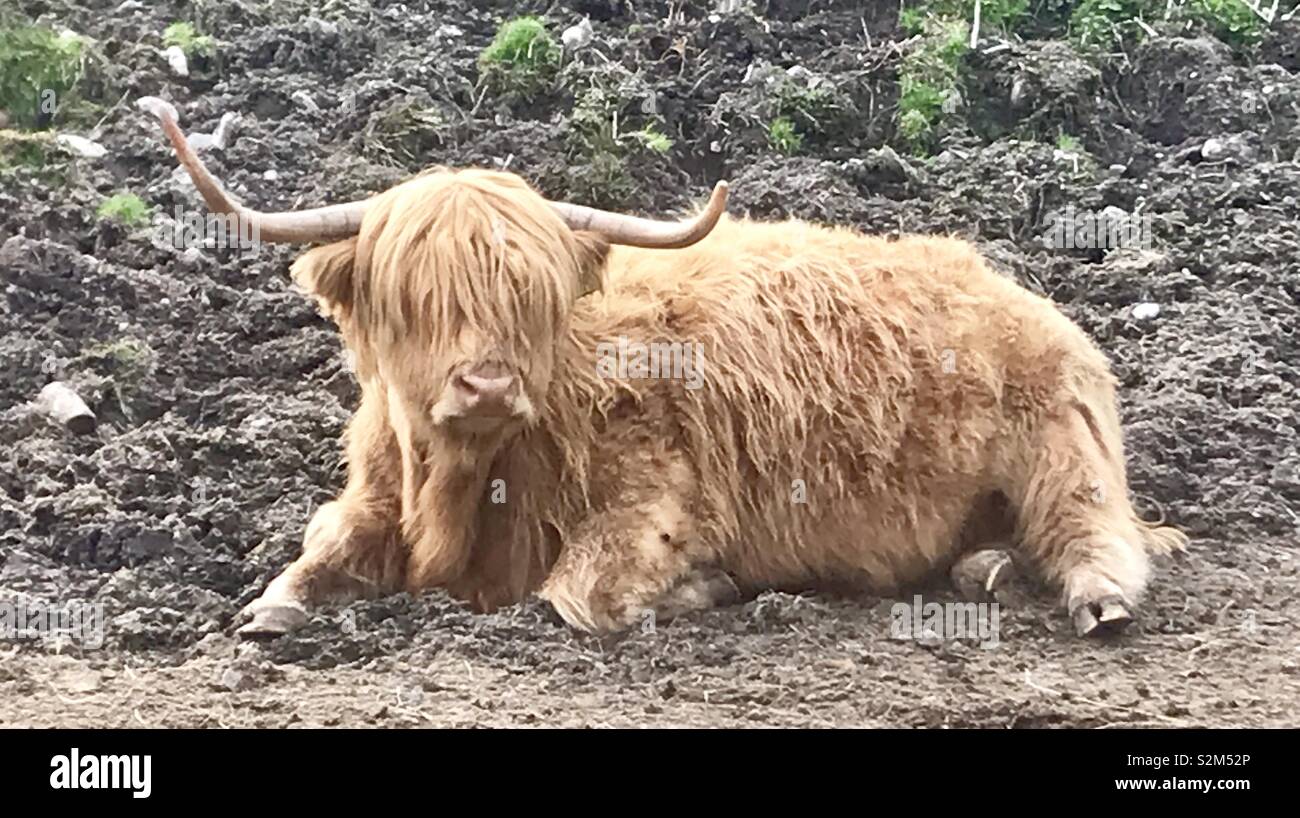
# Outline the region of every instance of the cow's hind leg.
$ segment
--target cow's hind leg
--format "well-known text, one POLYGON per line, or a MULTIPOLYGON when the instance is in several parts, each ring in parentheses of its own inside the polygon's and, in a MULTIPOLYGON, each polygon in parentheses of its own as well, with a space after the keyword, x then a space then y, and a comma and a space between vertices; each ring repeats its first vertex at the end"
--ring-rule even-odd
POLYGON ((1121 630, 1132 621, 1134 609, 1145 587, 1149 572, 1148 552, 1166 552, 1181 548, 1185 538, 1173 529, 1149 525, 1138 518, 1129 502, 1118 423, 1113 411, 1094 410, 1079 401, 1046 419, 1038 431, 1038 445, 1029 454, 1027 479, 1008 493, 1016 507, 1020 542, 1042 567, 1048 578, 1063 586, 1065 606, 1079 635, 1101 635, 1121 630))
POLYGON ((569 625, 585 632, 600 633, 619 631, 635 625, 665 621, 689 612, 727 604, 740 597, 735 584, 726 573, 714 566, 699 564, 680 552, 671 535, 660 525, 647 525, 639 512, 601 514, 594 517, 565 544, 557 563, 539 591, 539 596, 548 601, 569 625))
POLYGON ((689 471, 679 462, 659 475, 660 486, 646 486, 644 480, 628 480, 629 489, 607 508, 592 515, 567 536, 557 562, 539 592, 569 625, 588 632, 611 632, 649 621, 663 621, 690 611, 726 604, 738 598, 737 588, 729 576, 717 566, 715 554, 701 541, 684 499, 692 494, 689 471))

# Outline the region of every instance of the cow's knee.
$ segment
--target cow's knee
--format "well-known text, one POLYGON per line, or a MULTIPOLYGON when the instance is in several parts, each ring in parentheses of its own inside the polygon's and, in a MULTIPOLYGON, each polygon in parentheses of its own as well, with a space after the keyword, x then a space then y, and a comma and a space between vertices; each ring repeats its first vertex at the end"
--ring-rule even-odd
POLYGON ((613 584, 610 577, 600 577, 590 572, 567 572, 560 574, 552 574, 539 590, 538 595, 551 604, 554 609, 569 626, 588 633, 607 633, 622 630, 631 625, 635 617, 636 608, 607 586, 613 584))
POLYGON ((305 532, 302 561, 309 569, 306 592, 312 600, 370 595, 394 592, 400 588, 404 573, 406 557, 396 519, 364 504, 339 500, 322 505, 314 515, 305 532))
POLYGON ((360 504, 333 501, 320 506, 305 530, 302 554, 273 579, 262 594, 240 612, 244 623, 236 632, 245 637, 277 636, 295 629, 308 620, 307 610, 314 604, 331 600, 342 600, 394 591, 400 584, 405 559, 397 528, 392 521, 360 504))
POLYGON ((734 602, 740 597, 736 584, 726 573, 716 568, 698 567, 670 579, 661 576, 615 577, 565 573, 551 576, 539 592, 539 596, 548 601, 567 624, 588 633, 609 633, 669 620, 692 611, 704 610, 734 602))
POLYGON ((725 574, 713 567, 706 555, 686 542, 693 534, 687 526, 666 525, 664 518, 653 519, 654 525, 631 525, 625 514, 607 518, 600 531, 592 531, 566 544, 554 569, 539 591, 539 596, 548 601, 568 624, 583 631, 601 633, 622 630, 635 625, 668 619, 684 613, 728 603, 737 597, 736 585, 725 574))

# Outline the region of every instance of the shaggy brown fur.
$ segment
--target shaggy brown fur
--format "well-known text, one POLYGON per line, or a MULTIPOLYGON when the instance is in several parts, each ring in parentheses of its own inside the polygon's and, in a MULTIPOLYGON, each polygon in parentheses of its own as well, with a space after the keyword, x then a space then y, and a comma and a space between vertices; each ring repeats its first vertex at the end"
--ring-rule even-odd
POLYGON ((252 608, 301 605, 329 595, 445 587, 487 610, 540 590, 570 624, 590 631, 626 627, 648 610, 667 615, 729 599, 736 590, 827 586, 896 590, 951 562, 974 529, 1014 538, 1064 592, 1069 611, 1116 598, 1135 605, 1148 578, 1148 555, 1182 548, 1183 534, 1139 521, 1129 504, 1112 375, 1102 354, 1052 304, 988 269, 969 244, 946 238, 909 237, 894 242, 800 222, 722 221, 705 241, 678 251, 609 248, 591 235, 570 231, 517 176, 483 171, 438 171, 393 188, 368 213, 359 238, 311 250, 294 265, 294 275, 337 321, 356 360, 364 398, 347 434, 351 479, 339 500, 322 508, 308 530, 303 554, 252 608), (488 357, 516 366, 535 411, 522 422, 476 433, 432 423, 428 413, 456 366, 488 357), (618 378, 598 369, 597 346, 621 338, 702 345, 702 388, 688 389, 682 380, 618 378))

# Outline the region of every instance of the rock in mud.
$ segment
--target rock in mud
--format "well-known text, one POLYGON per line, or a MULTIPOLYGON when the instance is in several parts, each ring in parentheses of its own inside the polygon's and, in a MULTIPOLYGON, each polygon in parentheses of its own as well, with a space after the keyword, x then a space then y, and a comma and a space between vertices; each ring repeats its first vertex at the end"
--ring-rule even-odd
POLYGON ((96 416, 72 387, 64 382, 52 382, 42 389, 37 402, 38 410, 76 434, 83 435, 93 434, 97 426, 96 416))

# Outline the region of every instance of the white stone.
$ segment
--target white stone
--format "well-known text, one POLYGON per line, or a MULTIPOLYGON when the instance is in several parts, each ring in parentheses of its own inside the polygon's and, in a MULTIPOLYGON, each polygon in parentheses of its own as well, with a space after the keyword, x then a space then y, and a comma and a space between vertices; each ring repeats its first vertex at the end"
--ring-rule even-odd
POLYGON ((1132 308, 1132 315, 1135 320, 1149 320, 1155 318, 1160 313, 1160 307, 1157 303, 1144 302, 1136 305, 1132 308))
POLYGON ((581 22, 566 29, 562 34, 561 38, 565 48, 569 50, 577 50, 590 44, 594 35, 592 27, 588 18, 584 18, 581 22))
POLYGON ((59 134, 55 140, 56 144, 63 146, 80 156, 93 159, 102 157, 108 152, 103 146, 87 138, 71 134, 59 134))
POLYGON ((178 46, 171 46, 163 51, 163 55, 174 73, 180 76, 185 77, 189 75, 188 62, 184 51, 178 46))
POLYGON ((1201 154, 1204 159, 1212 161, 1223 157, 1228 152, 1225 144, 1222 140, 1215 138, 1210 138, 1202 145, 1201 154))

